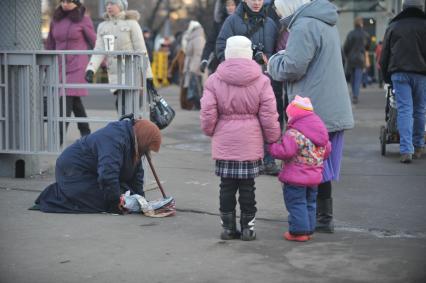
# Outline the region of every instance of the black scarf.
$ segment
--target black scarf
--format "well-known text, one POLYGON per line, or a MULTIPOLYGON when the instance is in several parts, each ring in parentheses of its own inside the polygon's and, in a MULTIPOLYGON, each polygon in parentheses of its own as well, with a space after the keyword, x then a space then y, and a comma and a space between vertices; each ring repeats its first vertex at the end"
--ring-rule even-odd
POLYGON ((246 22, 246 20, 250 22, 256 23, 262 21, 262 22, 266 20, 266 13, 264 8, 263 5, 261 9, 259 12, 255 12, 251 10, 245 2, 242 2, 243 8, 244 13, 243 18, 246 22))

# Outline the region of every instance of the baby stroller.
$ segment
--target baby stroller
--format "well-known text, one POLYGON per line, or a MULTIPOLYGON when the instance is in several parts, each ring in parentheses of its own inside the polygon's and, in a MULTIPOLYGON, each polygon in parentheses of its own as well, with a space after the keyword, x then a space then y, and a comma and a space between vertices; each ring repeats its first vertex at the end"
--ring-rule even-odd
POLYGON ((380 134, 381 154, 384 156, 386 153, 386 144, 400 143, 399 133, 397 127, 397 109, 395 97, 394 92, 391 86, 388 85, 386 95, 385 118, 385 122, 386 122, 385 126, 381 126, 380 130, 380 134))
MULTIPOLYGON (((386 94, 385 118, 385 122, 386 122, 385 126, 381 126, 380 131, 380 135, 381 153, 384 157, 386 153, 386 144, 400 143, 400 138, 399 133, 397 127, 397 108, 395 96, 394 91, 391 86, 388 86, 386 94)), ((426 127, 425 129, 425 141, 426 139, 426 127)))

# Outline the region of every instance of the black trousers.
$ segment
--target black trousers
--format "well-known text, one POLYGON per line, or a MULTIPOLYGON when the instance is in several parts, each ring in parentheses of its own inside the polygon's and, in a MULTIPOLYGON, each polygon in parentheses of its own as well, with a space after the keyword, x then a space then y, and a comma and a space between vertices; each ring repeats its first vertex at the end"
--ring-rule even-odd
POLYGON ((285 100, 283 88, 283 82, 277 81, 271 79, 271 84, 276 99, 277 107, 277 111, 279 115, 279 121, 281 129, 283 129, 284 115, 285 110, 287 105, 283 105, 285 104, 285 100))
POLYGON ((332 186, 331 181, 329 181, 319 184, 318 189, 317 199, 331 199, 332 195, 332 186))
POLYGON ((220 189, 220 212, 225 213, 231 212, 235 210, 236 204, 236 194, 239 190, 239 196, 238 201, 240 205, 240 209, 242 214, 246 214, 251 215, 257 212, 256 206, 255 195, 255 183, 254 179, 241 179, 221 178, 220 189))
MULTIPOLYGON (((121 113, 118 113, 121 117, 122 116, 130 113, 125 113, 125 95, 122 95, 122 101, 121 105, 122 109, 121 113)), ((123 93, 122 92, 121 90, 117 90, 114 92, 115 98, 115 107, 117 112, 118 112, 118 95, 123 93)))
MULTIPOLYGON (((73 112, 75 117, 87 117, 87 115, 83 104, 80 97, 78 96, 66 96, 66 117, 70 117, 73 112)), ((77 123, 78 128, 80 132, 81 136, 83 136, 87 135, 91 133, 88 123, 77 123)), ((63 141, 62 123, 60 123, 60 142, 62 145, 63 141)), ((60 114, 62 117, 62 96, 60 99, 60 114)), ((66 130, 68 127, 68 123, 66 123, 66 130)))

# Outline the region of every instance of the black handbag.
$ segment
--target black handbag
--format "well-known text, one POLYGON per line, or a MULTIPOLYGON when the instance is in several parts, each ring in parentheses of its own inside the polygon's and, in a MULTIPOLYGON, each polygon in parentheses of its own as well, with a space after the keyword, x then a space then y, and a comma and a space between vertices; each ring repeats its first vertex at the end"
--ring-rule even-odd
POLYGON ((163 129, 167 127, 171 123, 175 116, 175 112, 173 108, 167 103, 163 97, 159 95, 155 89, 151 88, 152 89, 148 89, 149 104, 150 112, 150 120, 157 125, 159 129, 163 129))

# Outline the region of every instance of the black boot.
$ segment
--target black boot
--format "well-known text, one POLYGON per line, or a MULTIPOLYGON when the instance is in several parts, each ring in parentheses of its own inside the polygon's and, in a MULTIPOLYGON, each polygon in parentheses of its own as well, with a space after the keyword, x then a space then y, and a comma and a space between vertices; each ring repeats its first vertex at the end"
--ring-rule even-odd
POLYGON ((256 240, 256 235, 254 227, 255 227, 255 215, 253 214, 243 214, 242 212, 240 221, 241 227, 241 240, 246 241, 256 240))
POLYGON ((317 232, 328 233, 334 233, 333 211, 332 201, 331 197, 327 199, 317 199, 316 223, 316 227, 315 231, 317 232))
POLYGON ((222 233, 221 234, 221 238, 222 240, 226 240, 239 239, 241 235, 240 230, 239 232, 236 228, 236 213, 234 210, 233 212, 223 213, 221 213, 221 221, 223 229, 222 233))

